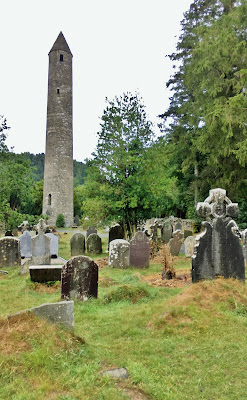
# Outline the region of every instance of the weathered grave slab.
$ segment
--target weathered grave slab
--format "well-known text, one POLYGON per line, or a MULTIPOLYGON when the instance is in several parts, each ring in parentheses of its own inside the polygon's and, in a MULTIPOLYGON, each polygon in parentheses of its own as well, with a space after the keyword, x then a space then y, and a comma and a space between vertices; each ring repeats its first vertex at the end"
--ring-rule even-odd
POLYGON ((245 280, 245 272, 244 259, 242 249, 240 242, 240 232, 236 223, 232 218, 238 216, 238 207, 237 203, 232 203, 230 199, 226 196, 226 190, 218 188, 210 190, 208 198, 202 203, 197 203, 197 214, 201 217, 206 217, 207 221, 203 222, 204 231, 196 237, 196 243, 194 253, 192 257, 192 282, 196 282, 202 279, 213 279, 218 276, 222 276, 226 278, 236 278, 241 280, 245 280))
POLYGON ((189 258, 190 257, 192 257, 194 251, 195 243, 195 238, 193 236, 189 236, 185 239, 184 243, 185 249, 185 256, 189 258))
POLYGON ((169 249, 172 256, 178 256, 182 244, 181 240, 183 236, 181 230, 177 230, 173 232, 173 236, 169 241, 168 246, 169 244, 169 249))
POLYGON ((9 267, 14 266, 21 265, 20 248, 20 240, 12 237, 4 237, 0 239, 0 267, 9 267))
POLYGON ((173 230, 172 225, 169 221, 165 221, 161 229, 161 238, 164 243, 167 244, 172 237, 172 234, 173 230))
POLYGON ((32 237, 32 263, 36 265, 46 265, 51 263, 50 246, 51 239, 44 234, 44 232, 40 231, 38 235, 32 237))
POLYGON ((38 317, 47 319, 49 321, 57 324, 61 324, 68 328, 74 328, 74 301, 63 301, 55 303, 45 303, 39 306, 29 309, 18 312, 20 313, 13 314, 8 316, 9 319, 18 315, 25 313, 33 313, 38 317))
POLYGON ((102 252, 102 241, 100 237, 100 236, 95 233, 93 233, 89 235, 87 239, 87 252, 93 254, 101 254, 102 252))
POLYGON ((57 258, 58 256, 58 249, 59 239, 58 235, 56 235, 52 233, 46 233, 45 235, 51 239, 50 246, 50 250, 51 258, 57 258))
POLYGON ((150 244, 148 239, 144 232, 137 232, 130 242, 130 267, 144 268, 148 268, 149 266, 150 250, 150 244))
POLYGON ((70 240, 71 256, 75 256, 82 255, 85 253, 86 246, 85 248, 85 236, 81 233, 74 233, 70 240))
POLYGON ((177 230, 182 230, 182 222, 178 220, 175 224, 174 230, 176 231, 177 230))
POLYGON ((114 268, 128 268, 130 265, 130 243, 127 241, 123 239, 116 239, 110 242, 109 253, 109 265, 114 268))
POLYGON ((29 268, 30 275, 31 281, 36 282, 42 283, 56 281, 61 281, 61 273, 63 265, 40 265, 34 266, 36 265, 31 265, 29 268))
POLYGON ((122 227, 118 224, 117 224, 109 229, 108 238, 108 248, 109 250, 109 245, 112 240, 119 239, 124 239, 124 232, 122 227))
POLYGON ((21 258, 30 258, 32 255, 32 238, 30 233, 28 232, 30 231, 25 230, 19 239, 20 241, 20 248, 21 258))
POLYGON ((97 234, 97 230, 92 226, 90 226, 86 232, 86 238, 87 238, 92 234, 97 234))
POLYGON ((247 229, 246 229, 242 232, 243 244, 243 254, 246 261, 247 259, 247 229))
POLYGON ((96 263, 90 258, 85 256, 76 256, 67 261, 62 270, 61 291, 61 298, 67 300, 73 298, 84 301, 91 297, 97 298, 98 290, 98 267, 96 263))
POLYGON ((99 374, 101 375, 105 375, 110 376, 114 378, 121 379, 128 379, 129 375, 127 369, 125 368, 115 368, 113 369, 109 369, 104 371, 99 374))

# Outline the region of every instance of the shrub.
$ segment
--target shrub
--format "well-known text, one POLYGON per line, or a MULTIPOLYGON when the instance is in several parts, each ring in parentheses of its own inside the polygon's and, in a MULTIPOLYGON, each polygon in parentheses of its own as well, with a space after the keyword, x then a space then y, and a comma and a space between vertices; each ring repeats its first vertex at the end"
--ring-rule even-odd
POLYGON ((60 213, 61 214, 58 214, 56 221, 56 227, 61 228, 65 226, 65 220, 64 215, 60 213))

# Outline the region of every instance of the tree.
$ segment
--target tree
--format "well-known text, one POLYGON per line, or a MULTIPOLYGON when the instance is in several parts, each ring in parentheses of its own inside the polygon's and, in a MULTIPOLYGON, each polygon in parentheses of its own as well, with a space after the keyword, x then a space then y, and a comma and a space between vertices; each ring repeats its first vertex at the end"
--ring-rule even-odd
POLYGON ((115 220, 121 223, 127 230, 131 236, 135 231, 138 220, 150 214, 150 195, 143 179, 145 172, 145 157, 152 143, 153 135, 151 122, 147 120, 144 106, 140 97, 137 94, 125 93, 123 95, 112 100, 106 99, 107 106, 103 113, 100 132, 98 132, 98 144, 92 160, 88 162, 88 176, 84 187, 85 201, 83 206, 84 214, 90 217, 97 216, 98 220, 115 220))

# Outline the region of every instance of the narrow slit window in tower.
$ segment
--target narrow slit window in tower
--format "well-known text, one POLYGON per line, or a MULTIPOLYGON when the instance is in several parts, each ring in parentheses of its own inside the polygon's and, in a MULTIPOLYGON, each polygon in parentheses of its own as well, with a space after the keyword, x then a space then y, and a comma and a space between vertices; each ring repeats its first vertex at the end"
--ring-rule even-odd
POLYGON ((48 205, 51 206, 51 194, 49 194, 48 197, 48 205))
POLYGON ((59 88, 57 88, 57 94, 61 93, 60 92, 59 88))
POLYGON ((60 61, 63 62, 63 54, 60 54, 60 61))

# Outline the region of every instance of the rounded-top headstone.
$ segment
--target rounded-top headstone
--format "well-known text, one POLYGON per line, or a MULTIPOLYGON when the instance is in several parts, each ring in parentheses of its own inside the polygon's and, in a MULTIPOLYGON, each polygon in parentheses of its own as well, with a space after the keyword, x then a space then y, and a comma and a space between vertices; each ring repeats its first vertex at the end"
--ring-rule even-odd
POLYGON ((110 242, 109 253, 109 265, 114 268, 128 268, 129 266, 130 250, 130 246, 129 242, 123 239, 116 239, 110 242))
POLYGON ((71 255, 72 257, 75 256, 81 255, 85 253, 85 236, 81 233, 74 233, 70 240, 71 255))
POLYGON ((89 235, 87 239, 87 252, 93 254, 101 254, 102 252, 102 242, 100 236, 95 233, 93 233, 89 235))
POLYGON ((148 268, 149 266, 150 248, 150 244, 148 239, 144 232, 137 232, 130 242, 130 265, 131 267, 144 268, 148 268))

